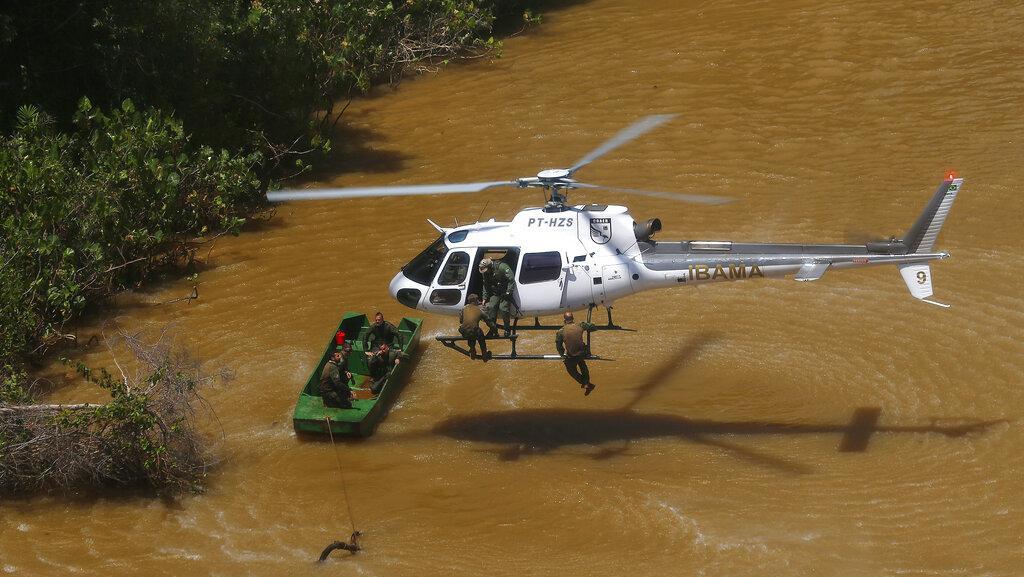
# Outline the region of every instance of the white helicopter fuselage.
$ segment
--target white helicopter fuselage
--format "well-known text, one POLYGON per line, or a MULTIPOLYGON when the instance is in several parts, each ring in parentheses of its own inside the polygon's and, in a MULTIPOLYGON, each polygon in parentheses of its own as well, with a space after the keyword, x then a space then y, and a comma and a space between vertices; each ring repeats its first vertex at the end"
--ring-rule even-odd
POLYGON ((946 258, 949 254, 933 251, 936 238, 963 181, 949 172, 905 236, 861 245, 749 243, 726 241, 655 241, 652 237, 662 224, 655 218, 637 226, 625 207, 610 205, 568 205, 568 195, 571 191, 602 189, 703 204, 721 204, 731 199, 717 196, 673 193, 606 186, 577 180, 577 172, 606 154, 673 119, 674 114, 654 114, 634 122, 567 167, 542 170, 533 176, 463 183, 373 186, 267 192, 269 201, 475 193, 496 187, 542 188, 548 201, 546 207, 522 209, 511 222, 486 222, 448 229, 434 225, 442 235, 396 274, 389 285, 392 296, 407 307, 440 314, 459 315, 470 293, 482 294, 482 276, 476 267, 484 257, 505 262, 514 270, 514 314, 519 317, 544 316, 602 305, 610 308, 617 299, 653 288, 795 275, 796 281, 817 281, 827 270, 894 263, 913 297, 932 304, 947 306, 927 299, 933 294, 929 260, 946 258))
POLYGON ((585 309, 597 305, 609 307, 618 299, 647 289, 796 275, 796 280, 818 280, 827 270, 896 263, 912 295, 925 301, 932 293, 929 260, 946 258, 949 254, 930 251, 962 180, 945 180, 910 233, 915 239, 909 248, 901 241, 860 245, 836 244, 809 244, 737 243, 730 241, 653 241, 650 222, 637 225, 625 206, 585 205, 524 209, 510 222, 489 221, 448 229, 438 227, 441 237, 393 278, 389 291, 399 302, 409 307, 443 315, 459 315, 469 293, 481 294, 481 276, 476 267, 485 256, 508 263, 515 273, 515 299, 518 317, 538 317, 585 309))
POLYGON ((556 314, 563 311, 585 309, 592 304, 607 304, 635 292, 633 275, 640 275, 639 267, 626 256, 632 244, 632 253, 638 254, 636 238, 632 233, 633 221, 624 207, 585 205, 552 212, 539 208, 525 208, 510 222, 487 221, 451 229, 442 229, 442 236, 432 248, 443 242, 447 250, 442 264, 432 271, 409 270, 417 264, 415 260, 395 276, 390 287, 393 296, 407 306, 434 313, 458 315, 470 291, 480 294, 482 279, 476 265, 485 256, 506 262, 516 274, 514 297, 520 316, 540 316, 556 314), (399 293, 404 289, 419 291, 419 298, 412 299, 399 293), (591 231, 591 225, 601 228, 591 231))

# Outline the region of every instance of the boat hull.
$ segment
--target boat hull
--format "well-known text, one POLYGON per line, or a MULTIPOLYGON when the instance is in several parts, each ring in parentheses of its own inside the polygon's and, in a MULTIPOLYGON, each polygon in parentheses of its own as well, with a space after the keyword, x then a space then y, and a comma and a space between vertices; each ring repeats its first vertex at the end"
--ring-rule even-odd
POLYGON ((319 385, 320 372, 332 353, 340 348, 332 337, 300 394, 293 415, 293 426, 296 433, 326 435, 366 437, 372 434, 381 420, 385 418, 391 406, 410 378, 419 343, 422 319, 405 317, 396 325, 402 337, 403 361, 397 365, 376 397, 369 393, 370 378, 365 358, 362 339, 370 325, 369 319, 362 313, 346 312, 335 331, 345 331, 349 343, 353 346, 348 368, 354 377, 352 409, 325 407, 320 396, 319 385))

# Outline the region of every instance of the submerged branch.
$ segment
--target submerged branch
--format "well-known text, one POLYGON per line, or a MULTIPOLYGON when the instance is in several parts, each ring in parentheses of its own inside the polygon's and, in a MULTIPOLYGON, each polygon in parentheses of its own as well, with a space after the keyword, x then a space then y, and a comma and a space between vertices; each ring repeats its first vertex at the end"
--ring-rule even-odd
POLYGON ((8 406, 10 405, 0 405, 0 414, 8 414, 25 413, 49 411, 71 411, 85 409, 95 409, 104 405, 85 403, 77 404, 42 404, 20 405, 8 406))

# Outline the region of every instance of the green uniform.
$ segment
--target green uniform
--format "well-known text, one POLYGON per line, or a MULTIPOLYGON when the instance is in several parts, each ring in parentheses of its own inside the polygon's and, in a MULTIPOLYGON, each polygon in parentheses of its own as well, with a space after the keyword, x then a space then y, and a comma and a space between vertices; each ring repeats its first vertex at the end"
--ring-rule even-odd
POLYGON ((400 358, 406 358, 398 348, 391 348, 387 354, 383 354, 378 350, 368 357, 367 361, 367 365, 372 382, 370 389, 374 394, 378 394, 386 382, 389 375, 395 365, 395 359, 400 358))
POLYGON ((586 343, 584 337, 585 331, 590 330, 593 325, 586 323, 577 324, 573 323, 568 323, 556 332, 555 343, 558 353, 563 359, 568 373, 584 387, 590 383, 589 372, 585 359, 588 354, 586 343))
POLYGON ((471 352, 471 356, 475 356, 477 342, 479 342, 481 353, 485 355, 486 361, 487 349, 484 333, 479 327, 479 323, 484 320, 483 313, 479 306, 475 304, 467 304, 460 313, 460 324, 459 331, 462 336, 466 338, 471 352))
POLYGON ((488 324, 493 329, 499 311, 501 312, 506 333, 510 330, 510 315, 513 304, 513 292, 515 287, 514 274, 510 266, 506 262, 496 261, 483 275, 482 300, 487 306, 487 314, 488 324))
POLYGON ((320 377, 320 392, 325 406, 340 408, 351 408, 351 391, 342 378, 341 367, 332 359, 325 364, 320 377))
POLYGON ((378 348, 381 343, 387 344, 391 347, 400 349, 402 344, 400 334, 396 327, 390 322, 384 321, 381 323, 371 323, 370 328, 364 340, 365 347, 364 351, 370 351, 378 348))
POLYGON ((388 362, 393 365, 395 360, 401 355, 402 342, 400 333, 394 325, 387 321, 383 321, 381 324, 371 323, 370 328, 364 340, 365 346, 364 351, 375 352, 381 343, 387 344, 390 348, 388 362))

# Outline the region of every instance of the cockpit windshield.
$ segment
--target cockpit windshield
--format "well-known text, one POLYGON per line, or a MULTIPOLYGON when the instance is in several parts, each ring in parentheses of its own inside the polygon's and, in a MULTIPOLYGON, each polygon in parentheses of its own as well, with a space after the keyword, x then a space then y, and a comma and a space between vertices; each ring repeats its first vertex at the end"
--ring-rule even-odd
POLYGON ((402 268, 402 272, 407 278, 423 285, 430 285, 448 250, 442 235, 434 242, 402 268))

